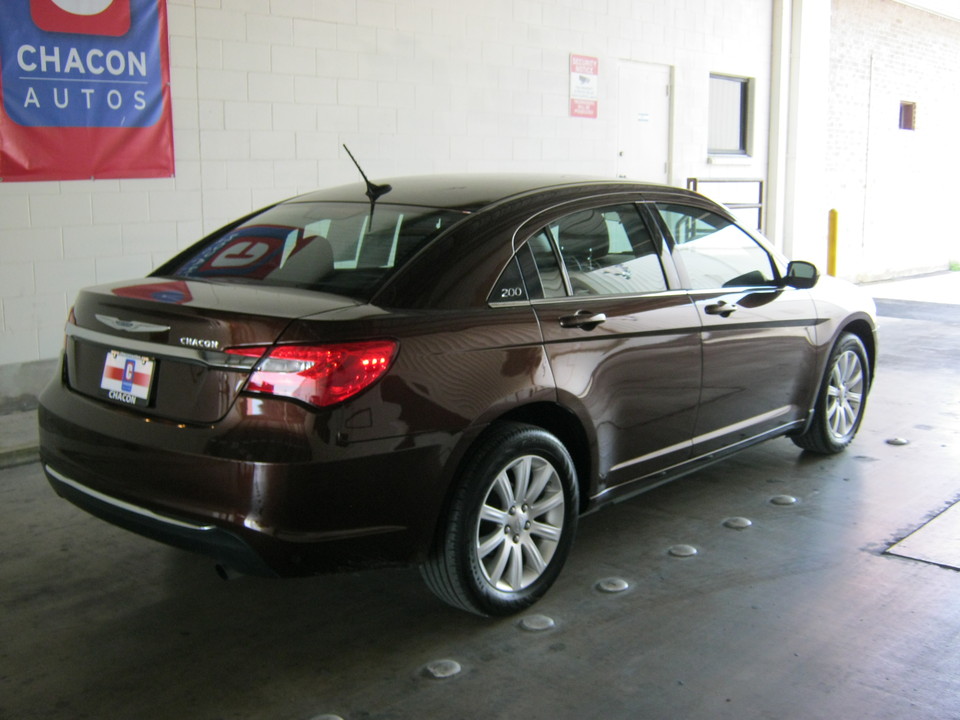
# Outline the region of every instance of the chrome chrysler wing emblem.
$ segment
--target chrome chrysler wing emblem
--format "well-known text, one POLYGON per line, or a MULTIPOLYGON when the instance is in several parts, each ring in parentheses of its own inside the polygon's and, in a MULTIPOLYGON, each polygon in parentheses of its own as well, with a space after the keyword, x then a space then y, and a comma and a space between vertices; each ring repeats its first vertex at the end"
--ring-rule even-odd
POLYGON ((158 332, 170 330, 170 326, 149 323, 137 321, 124 320, 116 317, 100 314, 94 314, 97 320, 111 328, 127 332, 158 332))

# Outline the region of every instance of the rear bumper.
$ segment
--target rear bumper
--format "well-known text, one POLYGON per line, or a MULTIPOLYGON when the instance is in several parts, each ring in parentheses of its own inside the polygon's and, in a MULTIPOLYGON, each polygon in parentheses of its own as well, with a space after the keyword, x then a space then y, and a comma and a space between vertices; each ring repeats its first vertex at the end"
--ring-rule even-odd
POLYGON ((58 494, 96 517, 166 544, 207 555, 220 564, 237 572, 265 576, 298 576, 362 568, 415 564, 426 556, 446 492, 446 464, 457 436, 443 432, 349 443, 329 443, 310 424, 309 416, 286 403, 284 437, 300 438, 297 453, 282 445, 269 452, 292 457, 288 462, 247 460, 229 456, 237 444, 223 439, 246 429, 258 435, 265 418, 248 427, 246 417, 214 426, 188 427, 134 417, 70 392, 57 384, 42 395, 39 411, 41 461, 49 481, 58 494))
POLYGON ((43 468, 51 485, 57 494, 92 515, 125 529, 178 548, 207 555, 223 566, 244 574, 273 577, 278 576, 243 539, 230 532, 211 524, 201 524, 160 514, 139 506, 113 498, 88 487, 44 464, 43 468))

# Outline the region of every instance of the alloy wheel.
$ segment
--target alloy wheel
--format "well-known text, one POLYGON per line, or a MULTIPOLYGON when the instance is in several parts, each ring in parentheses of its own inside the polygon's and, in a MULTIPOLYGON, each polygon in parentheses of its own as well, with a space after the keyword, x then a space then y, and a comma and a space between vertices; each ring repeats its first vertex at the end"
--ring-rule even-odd
POLYGON ((540 456, 529 455, 516 458, 500 471, 488 488, 478 519, 475 538, 475 552, 486 581, 501 592, 515 592, 530 586, 542 575, 554 554, 564 530, 565 504, 563 486, 557 471, 550 462, 540 456))
POLYGON ((854 430, 860 413, 863 398, 864 380, 863 366, 858 355, 853 350, 847 350, 838 357, 831 372, 827 393, 827 421, 830 432, 837 438, 845 437, 854 430))

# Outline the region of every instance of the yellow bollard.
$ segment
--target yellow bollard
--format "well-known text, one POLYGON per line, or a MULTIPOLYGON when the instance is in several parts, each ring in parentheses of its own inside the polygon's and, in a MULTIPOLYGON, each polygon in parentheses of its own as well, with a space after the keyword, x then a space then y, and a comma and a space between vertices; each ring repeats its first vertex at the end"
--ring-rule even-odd
POLYGON ((829 213, 828 249, 827 266, 827 274, 831 276, 836 276, 837 253, 839 216, 838 210, 832 208, 829 213))

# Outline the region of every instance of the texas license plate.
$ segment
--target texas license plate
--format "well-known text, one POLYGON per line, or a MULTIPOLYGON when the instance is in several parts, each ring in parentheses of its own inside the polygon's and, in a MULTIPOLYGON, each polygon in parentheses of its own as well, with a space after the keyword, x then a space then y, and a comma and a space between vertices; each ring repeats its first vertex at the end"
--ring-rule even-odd
POLYGON ((132 405, 145 405, 149 402, 155 364, 153 359, 110 349, 106 355, 100 387, 106 394, 109 399, 132 405))

